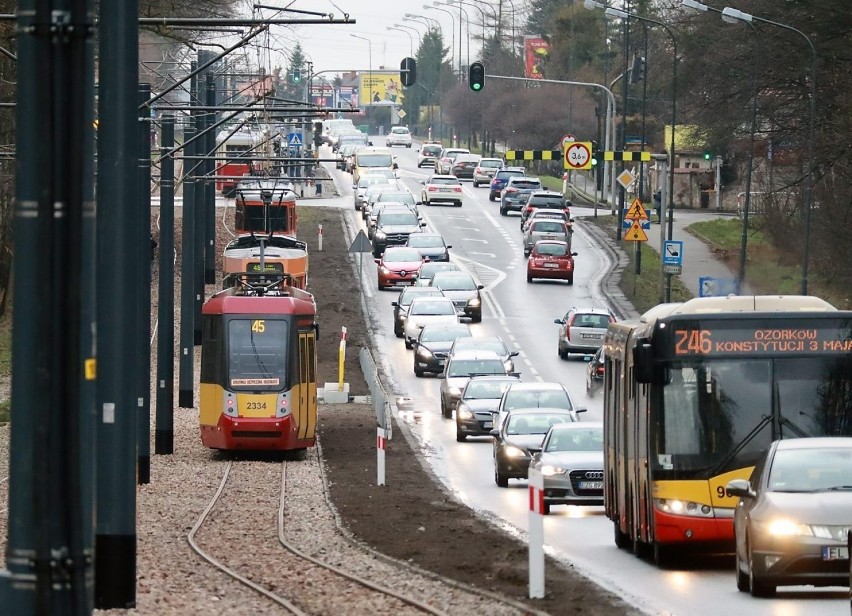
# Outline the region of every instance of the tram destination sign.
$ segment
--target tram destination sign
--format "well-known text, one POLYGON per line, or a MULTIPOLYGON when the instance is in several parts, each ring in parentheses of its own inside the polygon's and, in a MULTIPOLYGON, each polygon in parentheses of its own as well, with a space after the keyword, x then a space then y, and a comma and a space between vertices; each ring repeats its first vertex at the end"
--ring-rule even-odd
POLYGON ((731 327, 730 323, 673 323, 669 331, 670 343, 668 355, 672 355, 676 358, 724 356, 840 355, 845 354, 852 356, 852 323, 843 322, 821 323, 812 321, 807 325, 774 325, 768 322, 766 327, 731 327))

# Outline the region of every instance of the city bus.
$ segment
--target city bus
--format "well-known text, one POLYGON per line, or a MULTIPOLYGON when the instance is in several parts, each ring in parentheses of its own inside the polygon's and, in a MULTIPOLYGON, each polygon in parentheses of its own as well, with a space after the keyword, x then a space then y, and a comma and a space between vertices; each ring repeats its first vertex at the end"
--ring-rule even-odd
POLYGON ((657 306, 635 320, 610 324, 605 337, 604 422, 605 439, 604 486, 606 516, 614 523, 614 541, 619 548, 632 548, 637 555, 652 554, 657 565, 665 567, 680 556, 700 551, 733 552, 733 513, 738 499, 725 493, 730 479, 748 479, 761 454, 774 439, 819 436, 852 436, 852 311, 840 311, 821 299, 804 296, 732 296, 701 298, 657 306))

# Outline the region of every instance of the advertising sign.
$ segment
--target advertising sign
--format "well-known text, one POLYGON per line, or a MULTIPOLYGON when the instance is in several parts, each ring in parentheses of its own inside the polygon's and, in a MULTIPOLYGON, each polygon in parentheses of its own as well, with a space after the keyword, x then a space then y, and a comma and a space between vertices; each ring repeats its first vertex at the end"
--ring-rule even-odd
POLYGON ((359 106, 363 107, 370 105, 378 106, 385 105, 402 105, 404 98, 398 72, 390 73, 373 73, 360 73, 359 78, 359 106))
POLYGON ((525 77, 535 79, 541 79, 545 78, 544 67, 550 51, 548 42, 541 38, 535 37, 525 37, 524 41, 525 59, 525 77))

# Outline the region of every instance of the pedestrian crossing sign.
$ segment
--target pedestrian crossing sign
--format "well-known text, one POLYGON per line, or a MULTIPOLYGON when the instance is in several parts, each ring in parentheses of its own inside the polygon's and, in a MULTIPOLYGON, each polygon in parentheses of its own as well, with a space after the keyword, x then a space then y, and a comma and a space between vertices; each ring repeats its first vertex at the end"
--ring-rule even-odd
POLYGON ((629 208, 624 218, 630 220, 648 220, 648 215, 639 198, 638 197, 633 199, 629 208))
POLYGON ((288 133, 288 146, 303 146, 302 133, 288 133))

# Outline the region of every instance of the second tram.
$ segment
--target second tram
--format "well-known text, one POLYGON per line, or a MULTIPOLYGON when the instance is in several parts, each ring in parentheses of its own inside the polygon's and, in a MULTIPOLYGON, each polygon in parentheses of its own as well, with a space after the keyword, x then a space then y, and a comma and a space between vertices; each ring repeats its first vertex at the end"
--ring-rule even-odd
POLYGON ((606 516, 613 521, 615 541, 620 548, 632 547, 637 554, 652 550, 657 565, 664 566, 677 555, 702 549, 733 551, 733 513, 738 499, 726 493, 728 480, 749 477, 758 458, 774 439, 816 436, 852 436, 852 311, 839 311, 819 298, 800 296, 731 296, 695 299, 679 304, 661 304, 635 320, 610 324, 604 343, 605 364, 604 401, 605 456, 604 488, 606 516))

